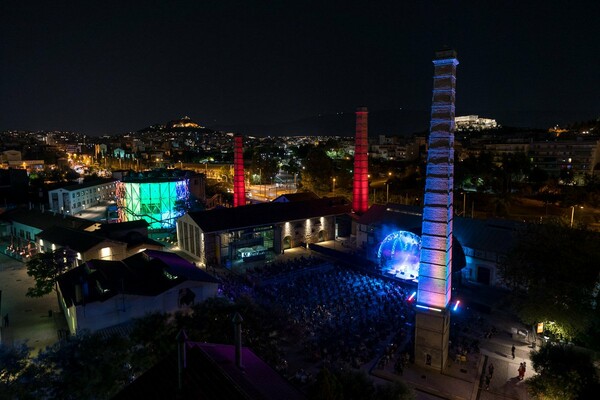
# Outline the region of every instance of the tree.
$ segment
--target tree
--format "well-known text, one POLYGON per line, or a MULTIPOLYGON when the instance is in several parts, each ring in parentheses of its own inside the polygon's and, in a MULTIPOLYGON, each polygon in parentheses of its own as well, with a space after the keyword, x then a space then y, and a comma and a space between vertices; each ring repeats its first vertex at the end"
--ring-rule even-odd
POLYGON ((26 295, 29 297, 41 297, 52 292, 55 287, 57 279, 61 272, 60 266, 56 263, 56 258, 53 253, 38 253, 31 258, 27 263, 27 274, 35 279, 35 286, 32 288, 28 288, 26 295))
POLYGON ((331 191, 333 174, 333 162, 322 148, 315 148, 310 150, 305 160, 302 172, 302 184, 306 189, 321 193, 331 191))
POLYGON ((176 344, 175 339, 177 332, 177 327, 169 318, 169 314, 159 313, 151 313, 142 318, 135 319, 130 337, 131 344, 131 363, 136 374, 140 374, 160 361, 170 353, 175 351, 176 344))
POLYGON ((388 384, 380 385, 376 388, 376 399, 381 400, 415 400, 415 394, 413 390, 408 386, 404 383, 400 381, 395 381, 388 384))
POLYGON ((25 386, 21 384, 21 380, 22 372, 28 364, 29 350, 26 345, 16 346, 7 346, 0 343, 0 400, 19 398, 23 398, 26 391, 25 386))
POLYGON ((405 384, 398 381, 386 384, 375 386, 372 381, 364 371, 356 370, 339 370, 332 374, 327 368, 323 368, 317 376, 315 384, 310 389, 310 399, 319 400, 336 400, 340 399, 349 400, 355 399, 360 400, 380 399, 385 400, 414 400, 415 396, 414 391, 405 384))
POLYGON ((521 182, 531 169, 531 162, 525 153, 509 153, 502 155, 501 168, 503 181, 502 188, 502 193, 512 193, 512 182, 516 180, 521 182))
POLYGON ((558 337, 569 340, 580 339, 594 327, 592 323, 597 317, 598 288, 600 269, 600 250, 597 233, 581 230, 569 229, 564 226, 547 224, 541 225, 532 224, 517 235, 515 246, 499 264, 498 271, 504 282, 512 290, 513 304, 520 318, 527 323, 546 322, 545 326, 558 337))
POLYGON ((338 371, 336 376, 342 388, 342 398, 346 400, 350 400, 354 399, 358 400, 369 399, 373 399, 375 394, 375 388, 371 379, 367 376, 365 372, 360 370, 345 370, 343 371, 338 371))
POLYGON ((43 351, 32 361, 32 369, 28 375, 35 385, 30 385, 31 394, 37 398, 84 399, 107 399, 113 397, 126 383, 131 381, 133 377, 130 361, 130 341, 124 337, 119 335, 105 336, 98 333, 88 333, 84 332, 57 343, 43 351))
POLYGON ((260 180, 259 184, 269 183, 271 178, 273 178, 279 171, 279 161, 280 159, 278 154, 279 150, 271 146, 260 146, 255 148, 252 157, 251 169, 254 175, 258 175, 260 180))
POLYGON ((532 351, 530 357, 533 369, 536 371, 537 375, 527 380, 529 393, 542 400, 570 400, 594 398, 597 394, 598 386, 598 378, 591 357, 587 354, 576 351, 572 346, 546 344, 537 351, 532 351))
POLYGON ((29 297, 41 297, 52 292, 55 288, 58 276, 64 272, 69 268, 72 267, 75 260, 75 253, 67 247, 56 250, 52 252, 39 253, 33 256, 27 263, 27 274, 35 279, 35 286, 28 289, 26 295, 29 297))
POLYGON ((310 389, 310 394, 309 398, 313 400, 342 400, 341 392, 342 392, 340 384, 336 377, 325 367, 321 369, 317 375, 315 384, 310 389))

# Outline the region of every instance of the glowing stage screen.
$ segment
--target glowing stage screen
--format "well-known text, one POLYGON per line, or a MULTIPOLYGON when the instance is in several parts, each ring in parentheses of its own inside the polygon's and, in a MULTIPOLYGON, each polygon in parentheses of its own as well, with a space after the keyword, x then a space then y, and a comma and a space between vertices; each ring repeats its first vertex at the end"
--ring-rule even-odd
POLYGON ((418 281, 421 240, 419 236, 407 231, 396 231, 386 236, 380 245, 377 254, 378 261, 384 274, 391 275, 404 280, 418 281))

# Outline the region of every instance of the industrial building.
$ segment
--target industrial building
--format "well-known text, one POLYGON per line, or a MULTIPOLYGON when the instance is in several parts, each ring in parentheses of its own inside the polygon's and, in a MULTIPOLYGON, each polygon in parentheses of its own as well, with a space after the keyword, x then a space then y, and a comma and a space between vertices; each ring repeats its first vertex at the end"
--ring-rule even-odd
POLYGON ((291 248, 333 239, 339 235, 349 236, 351 227, 350 217, 351 205, 342 197, 325 198, 283 202, 278 201, 232 208, 224 208, 188 213, 177 220, 177 237, 179 248, 198 260, 203 264, 230 266, 234 263, 238 263, 270 258, 274 254, 280 254, 291 248))

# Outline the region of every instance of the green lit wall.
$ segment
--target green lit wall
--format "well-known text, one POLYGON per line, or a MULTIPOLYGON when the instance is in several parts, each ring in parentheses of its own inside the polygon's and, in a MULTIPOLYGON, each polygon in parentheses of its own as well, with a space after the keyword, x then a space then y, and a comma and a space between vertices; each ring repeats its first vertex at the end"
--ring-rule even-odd
POLYGON ((185 212, 182 206, 189 199, 189 182, 186 178, 180 180, 176 180, 156 182, 120 182, 117 192, 117 199, 119 211, 119 216, 122 221, 130 221, 142 219, 146 220, 150 224, 149 229, 154 230, 174 227, 176 219, 185 212))

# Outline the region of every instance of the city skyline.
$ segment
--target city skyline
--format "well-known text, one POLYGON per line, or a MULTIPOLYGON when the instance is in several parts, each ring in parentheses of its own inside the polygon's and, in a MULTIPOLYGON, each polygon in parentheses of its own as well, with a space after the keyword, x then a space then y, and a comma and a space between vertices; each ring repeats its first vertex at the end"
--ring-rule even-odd
POLYGON ((594 69, 600 62, 594 43, 595 29, 592 18, 598 5, 535 1, 486 4, 470 1, 409 2, 347 3, 337 7, 329 2, 304 2, 292 4, 270 4, 255 1, 190 4, 182 2, 156 2, 151 5, 135 2, 61 5, 38 2, 4 4, 0 6, 0 110, 0 129, 76 131, 94 136, 135 131, 156 122, 164 122, 187 115, 204 126, 217 129, 231 128, 242 134, 257 134, 261 126, 272 126, 344 112, 352 115, 357 106, 367 106, 373 116, 374 134, 403 134, 393 128, 377 127, 377 113, 403 109, 410 116, 427 112, 431 99, 431 58, 435 51, 445 46, 457 49, 461 59, 456 115, 476 114, 496 119, 503 125, 541 128, 598 117, 598 77, 594 69))

